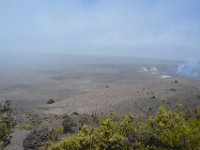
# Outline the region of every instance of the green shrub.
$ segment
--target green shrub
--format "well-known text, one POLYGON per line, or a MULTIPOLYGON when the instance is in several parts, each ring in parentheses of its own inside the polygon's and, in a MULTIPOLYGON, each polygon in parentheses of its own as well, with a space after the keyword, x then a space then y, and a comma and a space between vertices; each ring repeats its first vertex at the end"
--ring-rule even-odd
POLYGON ((51 104, 55 103, 55 100, 53 99, 49 99, 47 102, 47 104, 51 104))
POLYGON ((103 116, 99 116, 99 127, 92 129, 84 125, 78 134, 63 138, 60 142, 52 142, 48 143, 44 149, 55 150, 127 150, 140 149, 144 150, 161 149, 174 149, 179 150, 189 149, 198 150, 200 147, 200 108, 195 110, 187 111, 182 111, 177 107, 172 110, 167 110, 162 104, 154 116, 143 115, 139 115, 135 116, 127 115, 125 117, 121 118, 116 117, 115 113, 111 111, 109 117, 107 118, 103 116))
POLYGON ((33 125, 29 123, 25 123, 24 125, 23 123, 20 127, 20 129, 31 130, 35 129, 34 128, 34 126, 33 125))
POLYGON ((48 130, 46 134, 47 134, 47 137, 50 142, 50 140, 53 141, 59 141, 60 140, 63 133, 63 128, 64 127, 61 126, 57 127, 56 131, 55 129, 52 129, 48 130))
POLYGON ((6 101, 4 105, 0 105, 0 149, 2 149, 10 143, 10 139, 11 139, 10 133, 12 132, 15 125, 15 123, 12 117, 11 118, 11 114, 10 101, 6 101))

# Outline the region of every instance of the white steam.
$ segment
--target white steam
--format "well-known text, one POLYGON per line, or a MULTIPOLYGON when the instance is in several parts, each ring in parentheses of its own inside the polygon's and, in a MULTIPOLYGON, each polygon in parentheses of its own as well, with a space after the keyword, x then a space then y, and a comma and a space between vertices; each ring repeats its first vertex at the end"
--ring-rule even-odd
POLYGON ((176 73, 179 75, 193 78, 199 78, 200 76, 200 61, 197 60, 193 58, 191 58, 184 64, 182 64, 178 66, 176 73))
POLYGON ((148 69, 146 67, 142 67, 142 71, 144 72, 148 72, 148 69))
POLYGON ((156 67, 152 67, 150 70, 151 73, 154 74, 158 74, 158 69, 156 67))
POLYGON ((153 74, 158 74, 159 72, 157 68, 156 67, 152 67, 147 69, 146 67, 141 67, 139 71, 140 72, 147 72, 153 74))

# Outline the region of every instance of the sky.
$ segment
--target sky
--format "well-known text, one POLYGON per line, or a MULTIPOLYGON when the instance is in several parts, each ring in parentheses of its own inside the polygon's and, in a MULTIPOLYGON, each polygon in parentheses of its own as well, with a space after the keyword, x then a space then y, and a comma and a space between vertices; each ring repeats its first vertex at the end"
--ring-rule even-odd
POLYGON ((200 58, 200 0, 0 0, 0 54, 35 54, 69 54, 92 55, 115 56, 128 56, 150 58, 159 58, 186 59, 190 57, 200 58))

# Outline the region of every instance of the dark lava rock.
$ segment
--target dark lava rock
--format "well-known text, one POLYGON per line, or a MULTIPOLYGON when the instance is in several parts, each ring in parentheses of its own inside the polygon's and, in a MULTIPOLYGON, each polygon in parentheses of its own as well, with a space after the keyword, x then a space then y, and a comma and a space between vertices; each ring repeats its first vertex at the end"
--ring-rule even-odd
POLYGON ((47 102, 47 104, 51 104, 55 103, 55 100, 53 99, 49 99, 47 102))
POLYGON ((167 91, 176 91, 176 89, 172 88, 167 91))
POLYGON ((174 83, 178 83, 178 80, 175 80, 174 83))
POLYGON ((62 123, 63 129, 63 133, 75 133, 79 131, 83 124, 92 125, 94 123, 92 117, 88 115, 84 114, 82 114, 74 113, 66 117, 62 123))
POLYGON ((48 134, 47 136, 48 131, 48 128, 43 128, 37 131, 34 131, 28 134, 26 138, 25 138, 23 142, 23 146, 25 150, 39 150, 39 148, 45 144, 48 140, 48 134))
POLYGON ((63 133, 73 133, 78 131, 78 122, 77 121, 72 119, 72 118, 67 117, 63 122, 62 124, 63 128, 63 133))

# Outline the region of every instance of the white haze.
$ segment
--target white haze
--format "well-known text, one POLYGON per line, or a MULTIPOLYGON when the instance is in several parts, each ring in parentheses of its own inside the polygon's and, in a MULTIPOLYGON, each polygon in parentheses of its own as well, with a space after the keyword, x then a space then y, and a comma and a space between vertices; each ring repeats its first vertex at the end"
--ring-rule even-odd
POLYGON ((185 76, 191 78, 199 78, 200 80, 200 61, 194 58, 191 58, 184 64, 179 65, 176 72, 178 75, 185 76))
POLYGON ((56 1, 42 0, 0 0, 0 54, 25 54, 30 55, 34 53, 43 54, 68 54, 91 55, 116 56, 125 56, 150 58, 186 59, 189 57, 195 57, 200 58, 199 53, 200 47, 199 43, 200 35, 200 0, 168 0, 164 1, 158 0, 74 0, 60 0, 56 1))

